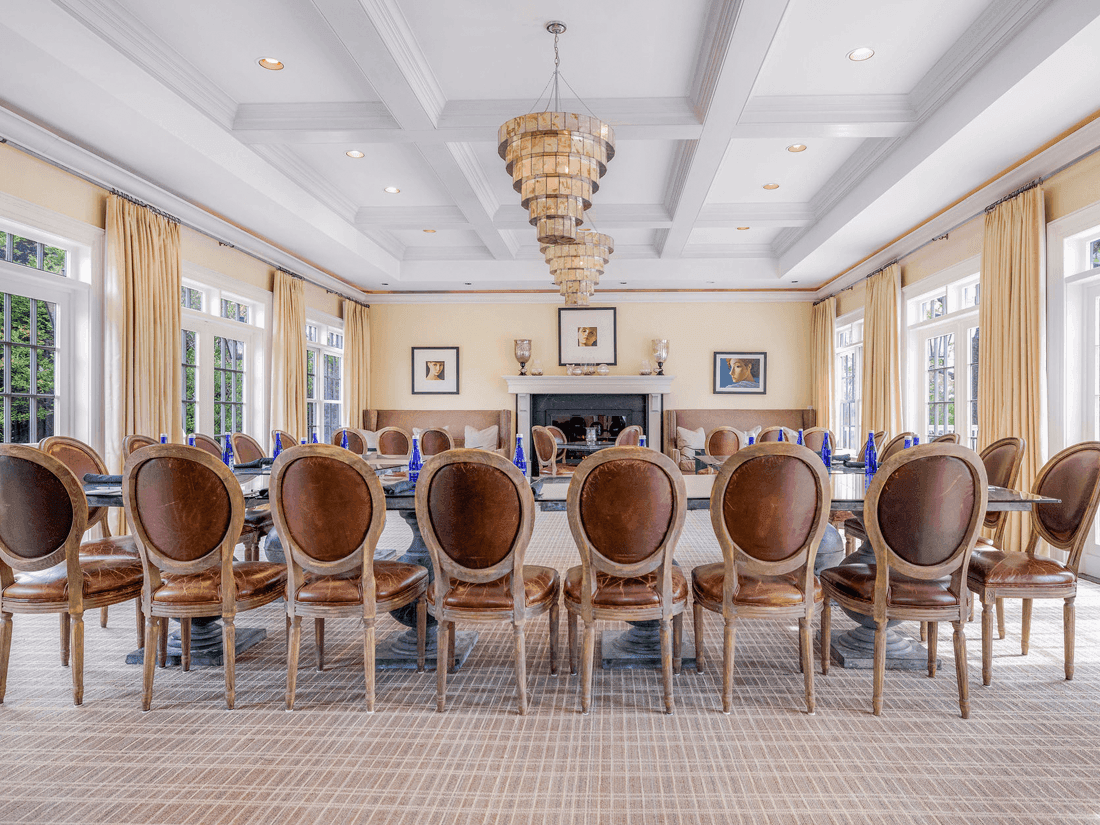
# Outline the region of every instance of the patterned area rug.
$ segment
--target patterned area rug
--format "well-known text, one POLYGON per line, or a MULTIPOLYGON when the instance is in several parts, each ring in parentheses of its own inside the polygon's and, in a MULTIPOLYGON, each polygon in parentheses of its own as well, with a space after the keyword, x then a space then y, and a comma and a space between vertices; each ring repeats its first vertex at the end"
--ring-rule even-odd
MULTIPOLYGON (((1008 638, 995 644, 994 685, 981 687, 979 621, 967 626, 972 716, 959 719, 949 627, 940 631, 942 667, 933 681, 922 672, 887 672, 884 716, 871 716, 871 672, 839 669, 816 679, 817 714, 805 715, 794 623, 743 622, 737 633, 737 670, 733 714, 720 713, 720 670, 675 676, 676 714, 661 713, 659 673, 645 670, 596 670, 591 716, 578 713, 577 677, 550 675, 545 620, 527 628, 530 715, 516 715, 510 627, 481 624, 481 638, 466 666, 451 676, 447 712, 435 713, 434 672, 379 671, 376 714, 364 711, 361 636, 354 620, 327 623, 325 672, 313 669, 313 632, 304 629, 296 711, 284 712, 285 660, 281 603, 238 617, 238 626, 264 626, 269 636, 237 661, 237 708, 225 711, 221 668, 157 670, 151 713, 140 712, 141 668, 122 664, 135 642, 132 607, 113 607, 107 629, 88 613, 84 706, 72 707, 69 672, 58 663, 58 618, 16 616, 7 697, 0 709, 0 821, 87 823, 508 823, 959 823, 1091 822, 1100 815, 1100 586, 1083 581, 1078 601, 1076 679, 1062 679, 1062 602, 1035 602, 1030 655, 1019 654, 1020 602, 1008 603, 1008 638)), ((539 514, 527 561, 565 569, 578 562, 564 513, 539 514)), ((676 556, 685 569, 721 558, 705 512, 691 512, 676 556)), ((411 534, 401 519, 390 518, 380 546, 404 549, 411 534)), ((721 653, 720 620, 708 613, 706 645, 714 663, 721 653)), ((387 617, 380 627, 381 636, 405 630, 387 617)), ((834 628, 850 624, 834 610, 834 628)))

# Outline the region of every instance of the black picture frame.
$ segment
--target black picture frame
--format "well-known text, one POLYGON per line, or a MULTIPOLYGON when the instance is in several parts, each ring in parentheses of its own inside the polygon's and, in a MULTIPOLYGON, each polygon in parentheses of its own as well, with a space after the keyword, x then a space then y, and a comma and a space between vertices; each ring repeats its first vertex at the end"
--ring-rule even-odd
POLYGON ((559 366, 570 364, 605 364, 612 366, 617 364, 617 346, 616 307, 558 307, 559 366), (581 339, 590 334, 594 337, 587 343, 581 339))
POLYGON ((411 347, 411 394, 459 394, 459 347, 411 347), (438 371, 432 367, 439 363, 438 371), (432 377, 434 372, 440 377, 432 377))
POLYGON ((713 353, 712 373, 714 394, 733 394, 764 395, 767 391, 767 352, 726 351, 713 353), (734 375, 735 362, 742 362, 736 367, 738 375, 734 375))

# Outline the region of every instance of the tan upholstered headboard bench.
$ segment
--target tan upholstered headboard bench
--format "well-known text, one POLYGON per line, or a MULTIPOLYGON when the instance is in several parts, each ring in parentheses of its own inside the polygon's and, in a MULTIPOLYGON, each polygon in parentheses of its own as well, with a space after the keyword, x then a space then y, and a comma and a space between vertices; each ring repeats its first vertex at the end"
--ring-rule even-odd
POLYGON ((513 443, 512 424, 512 411, 508 409, 496 410, 382 410, 368 409, 363 411, 363 429, 375 431, 388 426, 397 426, 411 432, 414 427, 422 429, 447 426, 456 446, 464 447, 465 427, 470 426, 480 431, 493 425, 498 425, 498 451, 503 450, 503 454, 510 457, 510 449, 513 443))
POLYGON ((743 431, 756 427, 783 426, 795 430, 816 427, 816 411, 812 409, 682 409, 665 411, 663 452, 679 464, 679 454, 676 448, 677 427, 693 430, 703 427, 707 435, 715 428, 721 426, 731 426, 743 431))

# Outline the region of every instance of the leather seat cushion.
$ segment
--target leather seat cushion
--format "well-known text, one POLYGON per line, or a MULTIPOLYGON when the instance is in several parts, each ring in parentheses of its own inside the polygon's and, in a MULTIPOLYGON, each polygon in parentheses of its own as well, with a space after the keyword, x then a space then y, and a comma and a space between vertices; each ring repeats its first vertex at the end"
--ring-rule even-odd
POLYGON ((245 515, 245 524, 253 526, 263 534, 273 528, 273 515, 269 504, 262 504, 247 509, 245 515))
MULTIPOLYGON (((1073 571, 1060 562, 1049 558, 1033 556, 1023 552, 1008 552, 992 549, 976 549, 972 554, 968 574, 968 581, 985 587, 1014 586, 1059 587, 1073 584, 1076 580, 1073 571)), ((979 546, 991 547, 987 544, 979 546)))
MULTIPOLYGON (((297 589, 296 600, 303 603, 320 604, 362 604, 363 595, 361 578, 358 571, 337 576, 326 576, 307 572, 304 583, 297 589)), ((416 590, 428 577, 428 571, 423 566, 394 561, 374 561, 376 601, 389 601, 416 590)))
MULTIPOLYGON (((659 579, 659 571, 654 571, 643 576, 626 578, 612 576, 601 572, 596 573, 596 590, 592 600, 595 607, 643 607, 661 605, 658 589, 659 579)), ((565 596, 567 600, 576 604, 581 603, 582 569, 579 565, 568 570, 565 579, 565 596)), ((672 566, 672 587, 674 604, 687 599, 687 583, 681 568, 672 566)))
MULTIPOLYGON (((81 569, 84 581, 84 597, 91 597, 117 590, 140 592, 143 574, 140 561, 135 557, 105 557, 81 558, 81 569)), ((16 573, 16 581, 3 591, 5 601, 32 603, 65 601, 69 597, 68 582, 65 565, 61 564, 45 570, 27 573, 22 572, 16 573)))
POLYGON ((867 540, 867 533, 862 521, 854 517, 846 519, 843 523, 843 528, 847 536, 863 540, 867 540))
MULTIPOLYGON (((779 607, 796 606, 803 603, 803 595, 798 586, 798 576, 794 573, 777 576, 757 576, 742 572, 739 575, 739 588, 734 600, 734 604, 758 607, 779 607)), ((722 603, 725 572, 725 564, 720 562, 695 567, 692 572, 694 598, 711 602, 722 603)), ((815 603, 822 601, 822 590, 820 582, 815 575, 813 585, 813 598, 815 603)))
MULTIPOLYGON (((950 579, 922 580, 907 577, 891 570, 887 604, 894 606, 933 607, 957 605, 959 601, 949 590, 950 579)), ((820 574, 821 580, 827 583, 839 594, 855 600, 872 603, 875 590, 876 564, 851 564, 825 569, 820 574)))
MULTIPOLYGON (((152 594, 154 602, 170 604, 191 604, 212 603, 221 605, 221 567, 217 566, 193 575, 182 576, 165 574, 163 585, 152 594)), ((285 591, 286 577, 285 565, 263 562, 238 562, 233 565, 238 600, 261 598, 274 592, 285 591)))
MULTIPOLYGON (((512 609, 511 586, 511 573, 493 582, 482 584, 455 582, 444 598, 444 605, 449 608, 484 609, 512 609)), ((558 571, 544 566, 524 565, 523 572, 526 607, 532 607, 557 598, 559 586, 558 571)), ((429 602, 435 605, 435 581, 428 586, 427 597, 429 602)))
POLYGON ((103 538, 83 543, 80 548, 81 557, 123 557, 138 558, 138 551, 135 539, 131 536, 118 536, 114 537, 103 538))

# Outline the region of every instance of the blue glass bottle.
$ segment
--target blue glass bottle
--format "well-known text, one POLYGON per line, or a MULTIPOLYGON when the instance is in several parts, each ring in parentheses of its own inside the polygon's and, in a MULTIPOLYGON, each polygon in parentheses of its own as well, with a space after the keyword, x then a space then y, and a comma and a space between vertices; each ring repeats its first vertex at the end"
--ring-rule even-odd
POLYGON ((305 445, 307 444, 307 440, 306 438, 302 438, 300 443, 302 444, 300 445, 305 445))
POLYGON ((312 442, 313 444, 317 444, 319 443, 317 434, 315 431, 312 435, 312 442))
POLYGON ((785 439, 784 438, 784 432, 782 428, 781 427, 778 431, 778 436, 777 441, 782 443, 785 439))
POLYGON ((642 434, 640 437, 639 446, 643 448, 647 447, 647 442, 646 435, 642 434))
POLYGON ((277 458, 283 449, 281 439, 281 434, 276 431, 273 452, 272 459, 277 458))
POLYGON ((798 445, 805 446, 804 441, 804 431, 800 428, 798 432, 797 443, 798 445))
POLYGON ((831 467, 832 453, 828 431, 824 431, 821 448, 821 457, 824 464, 827 468, 831 467))
POLYGON ((160 443, 163 444, 167 444, 168 440, 168 437, 166 433, 161 433, 160 436, 160 443))
POLYGON ((348 450, 348 439, 347 430, 346 428, 342 430, 341 441, 341 447, 348 450))
POLYGON ((232 469, 234 465, 234 459, 232 443, 230 434, 225 434, 225 442, 222 455, 222 459, 225 464, 232 469))
POLYGON ((748 437, 748 446, 750 446, 754 445, 755 441, 755 437, 751 435, 749 436, 748 437))
POLYGON ((913 446, 919 446, 920 442, 920 437, 918 436, 913 436, 913 446))
POLYGON ((408 479, 415 485, 417 482, 423 464, 419 447, 419 438, 414 435, 412 449, 408 465, 408 479))
POLYGON ((913 445, 913 441, 911 436, 906 436, 904 440, 903 449, 910 449, 913 445))
POLYGON ((195 446, 195 433, 189 433, 187 439, 188 446, 193 447, 195 446))
POLYGON ((874 439, 874 432, 869 432, 867 443, 865 450, 865 473, 872 476, 877 470, 877 450, 874 439))
POLYGON ((525 475, 527 471, 527 464, 523 448, 522 434, 517 434, 516 448, 513 460, 513 462, 525 475))

